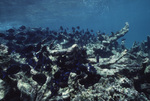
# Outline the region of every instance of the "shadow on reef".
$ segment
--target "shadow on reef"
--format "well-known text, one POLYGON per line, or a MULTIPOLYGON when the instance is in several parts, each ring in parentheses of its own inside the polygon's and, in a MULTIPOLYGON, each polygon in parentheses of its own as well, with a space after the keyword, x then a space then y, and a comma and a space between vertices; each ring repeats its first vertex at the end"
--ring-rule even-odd
POLYGON ((61 26, 58 31, 51 30, 48 28, 27 28, 26 26, 22 26, 18 29, 14 28, 9 29, 4 32, 0 32, 0 40, 2 40, 0 44, 0 90, 3 92, 0 92, 0 100, 3 101, 70 101, 68 100, 77 101, 81 100, 83 101, 87 100, 92 101, 126 101, 124 100, 133 101, 137 100, 149 101, 146 99, 150 99, 150 81, 148 77, 150 76, 150 68, 149 64, 150 52, 150 37, 148 36, 146 41, 139 45, 136 41, 131 49, 127 49, 124 45, 125 39, 122 39, 121 45, 116 41, 125 35, 129 30, 129 24, 125 22, 125 26, 119 31, 115 33, 113 32, 109 35, 99 31, 94 34, 93 30, 83 30, 78 26, 75 28, 74 26, 70 31, 67 27, 66 29, 61 26))

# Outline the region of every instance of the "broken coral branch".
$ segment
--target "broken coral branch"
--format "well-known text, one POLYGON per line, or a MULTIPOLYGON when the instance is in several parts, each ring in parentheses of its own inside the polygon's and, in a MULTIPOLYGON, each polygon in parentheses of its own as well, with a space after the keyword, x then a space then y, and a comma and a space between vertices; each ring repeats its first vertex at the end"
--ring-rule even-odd
POLYGON ((75 44, 70 47, 70 48, 58 50, 53 50, 49 51, 50 55, 56 56, 60 55, 69 54, 74 52, 79 49, 78 45, 76 44, 75 44))
POLYGON ((124 50, 121 54, 117 55, 113 55, 112 57, 105 59, 104 58, 102 63, 101 61, 98 65, 100 67, 109 67, 111 65, 116 63, 127 54, 127 50, 124 50))
POLYGON ((108 38, 107 39, 102 41, 102 44, 105 46, 107 46, 111 43, 119 39, 119 38, 124 36, 129 30, 129 26, 128 22, 126 22, 124 27, 118 32, 112 36, 108 38))

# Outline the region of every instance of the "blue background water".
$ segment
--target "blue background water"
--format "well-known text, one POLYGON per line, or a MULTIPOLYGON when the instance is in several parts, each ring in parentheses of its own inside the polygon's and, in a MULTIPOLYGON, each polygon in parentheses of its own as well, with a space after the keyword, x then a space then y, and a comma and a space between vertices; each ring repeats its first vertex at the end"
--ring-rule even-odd
POLYGON ((150 0, 0 0, 0 30, 4 30, 9 28, 12 27, 19 27, 20 25, 24 25, 32 27, 49 27, 52 29, 57 29, 62 25, 63 27, 67 27, 71 28, 73 26, 75 27, 79 25, 82 28, 86 28, 93 29, 95 32, 99 30, 103 32, 108 33, 115 32, 119 30, 123 27, 125 22, 129 22, 130 26, 130 29, 126 36, 125 34, 126 41, 126 45, 127 47, 131 47, 133 42, 136 41, 141 41, 145 40, 147 35, 150 35, 150 0))

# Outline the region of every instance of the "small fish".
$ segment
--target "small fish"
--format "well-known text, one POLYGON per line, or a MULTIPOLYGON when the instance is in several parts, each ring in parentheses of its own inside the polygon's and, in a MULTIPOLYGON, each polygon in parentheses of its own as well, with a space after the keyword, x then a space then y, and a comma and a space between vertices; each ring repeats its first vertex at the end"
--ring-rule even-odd
POLYGON ((33 65, 33 69, 37 69, 35 70, 41 69, 42 65, 40 64, 38 64, 34 66, 33 65))
POLYGON ((12 65, 8 67, 6 71, 2 71, 3 77, 4 78, 9 75, 12 75, 18 73, 21 69, 22 68, 18 65, 12 65))
POLYGON ((124 38, 122 39, 121 40, 121 41, 125 41, 127 39, 124 38))
POLYGON ((25 54, 24 54, 27 59, 29 59, 33 58, 34 54, 32 53, 27 53, 25 54))
POLYGON ((0 32, 0 37, 5 37, 5 34, 1 33, 0 32))
POLYGON ((80 28, 80 26, 77 26, 78 31, 80 28))
POLYGON ((94 73, 96 73, 96 71, 94 67, 95 66, 93 66, 89 63, 88 62, 89 72, 94 73))
POLYGON ((29 60, 27 61, 29 65, 34 66, 32 67, 36 66, 37 63, 34 59, 30 58, 31 59, 27 59, 29 60))
POLYGON ((59 87, 64 88, 68 86, 68 83, 63 81, 64 82, 59 82, 58 85, 59 87))
POLYGON ((63 28, 64 27, 60 26, 60 30, 63 30, 63 28))
POLYGON ((30 66, 27 64, 23 64, 21 65, 21 69, 23 72, 27 72, 31 70, 30 66))
POLYGON ((75 28, 73 27, 72 26, 72 31, 75 32, 75 28))
POLYGON ((46 65, 43 69, 46 71, 52 71, 52 69, 50 65, 46 65))
POLYGON ((68 26, 66 29, 69 30, 68 26))
POLYGON ((81 31, 81 33, 84 33, 85 32, 83 28, 81 31))
POLYGON ((45 46, 47 45, 43 46, 41 52, 46 52, 47 50, 47 46, 45 46))
POLYGON ((57 35, 57 32, 53 32, 54 35, 57 35))
POLYGON ((47 58, 46 59, 46 63, 49 64, 53 64, 53 62, 49 57, 47 58))
POLYGON ((13 35, 8 35, 4 37, 4 39, 9 40, 14 40, 15 38, 15 36, 13 35))
POLYGON ((79 68, 80 68, 81 71, 87 71, 87 66, 85 66, 81 64, 79 68))
POLYGON ((35 47, 34 49, 36 53, 37 52, 41 49, 41 42, 39 42, 35 47))
POLYGON ((61 75, 61 73, 62 72, 58 71, 54 74, 54 78, 57 79, 59 79, 61 75))
POLYGON ((46 81, 46 76, 43 74, 35 74, 37 75, 33 75, 32 79, 38 83, 39 85, 43 85, 46 81))
POLYGON ((30 46, 26 46, 22 51, 25 53, 29 53, 32 52, 35 47, 32 45, 28 45, 30 46))
POLYGON ((10 29, 5 32, 13 33, 16 31, 14 29, 10 29))
POLYGON ((88 27, 86 31, 89 32, 89 31, 88 27))
POLYGON ((18 44, 22 44, 24 43, 20 40, 17 40, 16 43, 18 44))
POLYGON ((64 35, 67 35, 67 32, 65 28, 64 35))
POLYGON ((102 31, 101 35, 105 35, 104 31, 103 33, 102 31))
POLYGON ((20 37, 16 37, 16 40, 22 40, 20 41, 26 40, 26 37, 22 36, 18 36, 20 37))
POLYGON ((36 54, 36 56, 38 59, 42 59, 43 58, 43 54, 44 53, 40 52, 36 54))
POLYGON ((114 36, 114 32, 111 32, 112 35, 110 36, 114 36))
POLYGON ((22 26, 18 28, 21 30, 25 30, 26 28, 26 27, 22 25, 22 26))
POLYGON ((76 65, 76 66, 80 66, 81 65, 79 61, 76 65))
POLYGON ((97 53, 96 58, 97 63, 99 63, 99 55, 97 53))

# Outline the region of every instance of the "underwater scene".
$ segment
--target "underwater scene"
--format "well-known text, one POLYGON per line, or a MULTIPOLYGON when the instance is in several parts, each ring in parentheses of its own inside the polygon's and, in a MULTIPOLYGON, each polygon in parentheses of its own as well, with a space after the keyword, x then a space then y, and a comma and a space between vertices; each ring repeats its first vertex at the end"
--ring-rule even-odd
POLYGON ((150 4, 150 0, 0 0, 0 101, 150 101, 150 4))

